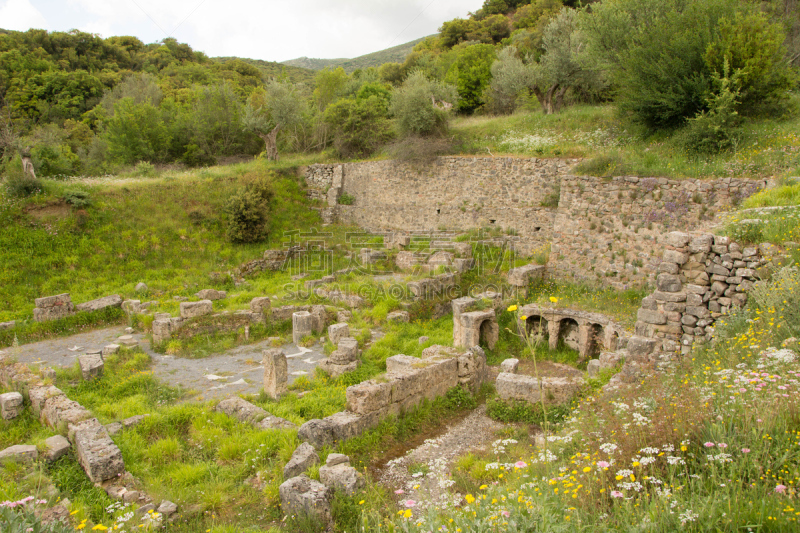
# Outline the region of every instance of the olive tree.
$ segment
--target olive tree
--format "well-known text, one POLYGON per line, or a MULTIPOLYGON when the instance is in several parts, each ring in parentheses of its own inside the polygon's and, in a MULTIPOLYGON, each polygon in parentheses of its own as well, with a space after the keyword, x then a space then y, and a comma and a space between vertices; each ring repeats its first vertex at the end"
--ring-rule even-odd
POLYGON ((302 120, 306 107, 306 103, 295 86, 287 82, 272 80, 262 89, 255 90, 249 98, 245 107, 242 122, 245 128, 254 132, 264 140, 267 157, 272 160, 278 160, 278 151, 277 138, 280 131, 299 124, 302 120))

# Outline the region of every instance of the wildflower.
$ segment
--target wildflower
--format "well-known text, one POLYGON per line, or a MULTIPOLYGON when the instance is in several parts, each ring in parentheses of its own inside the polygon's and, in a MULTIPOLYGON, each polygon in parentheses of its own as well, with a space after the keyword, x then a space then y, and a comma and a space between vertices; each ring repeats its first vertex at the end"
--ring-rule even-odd
POLYGON ((479 487, 479 490, 484 490, 488 488, 488 486, 484 484, 479 487))
POLYGON ((720 448, 724 449, 728 447, 729 446, 725 443, 719 443, 716 445, 720 448))
POLYGON ((552 296, 548 299, 553 303, 557 303, 558 302, 558 298, 552 296))
POLYGON ((597 464, 598 467, 604 469, 610 467, 610 463, 606 461, 598 461, 597 464))
POLYGON ((510 516, 510 512, 506 510, 502 510, 500 514, 505 517, 509 517, 510 516))
POLYGON ((514 466, 518 468, 524 468, 528 466, 524 461, 519 461, 515 463, 514 466))
POLYGON ((108 527, 107 527, 102 524, 97 524, 91 529, 94 530, 99 530, 103 531, 108 529, 108 527))
POLYGON ((410 500, 406 500, 403 502, 406 507, 411 508, 415 506, 417 502, 413 500, 409 499, 410 500))
POLYGON ((775 487, 774 491, 781 494, 785 493, 787 487, 785 485, 781 484, 780 484, 775 487))
POLYGON ((509 312, 513 312, 517 310, 518 309, 517 305, 512 305, 508 307, 507 311, 509 312))
POLYGON ((412 510, 408 509, 401 515, 405 518, 409 518, 413 516, 412 510))
POLYGON ((621 498, 624 496, 622 492, 618 491, 614 490, 616 491, 611 491, 611 493, 610 494, 612 498, 621 498))
POLYGON ((360 500, 359 503, 359 505, 363 505, 365 502, 365 500, 360 500))
POLYGON ((465 499, 469 505, 475 501, 475 499, 471 494, 467 494, 465 497, 465 499))
POLYGON ((404 494, 404 490, 400 489, 399 489, 395 491, 395 494, 400 495, 400 494, 404 494))
POLYGON ((712 442, 707 442, 703 444, 705 445, 704 446, 708 448, 713 447, 716 445, 712 442))
POLYGON ((745 454, 750 453, 751 450, 748 448, 742 448, 741 451, 745 454))

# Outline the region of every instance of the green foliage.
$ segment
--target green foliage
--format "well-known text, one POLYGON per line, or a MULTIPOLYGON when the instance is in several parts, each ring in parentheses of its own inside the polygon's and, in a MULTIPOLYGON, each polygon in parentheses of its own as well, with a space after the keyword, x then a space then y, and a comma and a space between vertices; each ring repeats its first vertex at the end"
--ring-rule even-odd
POLYGON ((130 164, 140 161, 160 161, 165 159, 170 139, 170 134, 160 110, 148 101, 137 105, 131 97, 125 97, 116 103, 114 107, 114 116, 108 120, 106 134, 109 153, 113 159, 130 164))
POLYGON ((401 87, 393 92, 390 112, 395 117, 399 131, 403 136, 416 135, 441 135, 445 133, 447 128, 447 112, 434 105, 432 97, 441 102, 446 102, 451 104, 456 101, 456 92, 452 86, 439 83, 429 79, 422 71, 414 71, 406 80, 401 87))
MULTIPOLYGON (((532 404, 522 401, 506 401, 496 398, 487 401, 487 407, 486 412, 489 417, 506 423, 523 423, 534 424, 540 426, 545 423, 545 412, 540 404, 532 404)), ((549 406, 546 410, 547 422, 550 424, 556 424, 564 420, 570 414, 570 406, 564 405, 562 406, 549 406)))
POLYGON ((7 163, 6 168, 12 167, 6 173, 5 187, 10 197, 24 198, 36 194, 42 190, 42 184, 40 180, 32 178, 27 174, 24 174, 21 169, 21 161, 17 158, 7 163))
POLYGON ((41 512, 42 505, 38 505, 39 510, 34 502, 27 502, 14 508, 0 507, 0 522, 4 527, 3 531, 10 533, 22 533, 26 532, 41 533, 71 533, 75 531, 71 525, 63 524, 57 521, 44 525, 35 511, 41 512))
POLYGON ((269 204, 274 193, 269 178, 261 177, 256 180, 246 184, 230 197, 225 207, 225 213, 228 218, 226 233, 227 238, 234 243, 251 243, 263 241, 269 236, 269 204))
POLYGON ((32 153, 32 157, 36 170, 38 176, 47 177, 52 177, 61 175, 71 176, 76 174, 81 167, 81 162, 79 157, 73 153, 68 143, 58 145, 38 145, 33 148, 32 153))
POLYGON ((90 193, 81 189, 71 188, 64 191, 62 198, 65 202, 77 209, 82 209, 91 205, 90 193))
POLYGON ((355 201, 355 197, 354 196, 347 193, 341 193, 338 199, 338 203, 341 205, 353 205, 355 201))
POLYGON ((717 93, 712 95, 707 99, 708 105, 708 110, 700 113, 689 121, 684 133, 684 141, 687 151, 700 154, 715 154, 734 147, 739 143, 741 119, 736 109, 738 107, 740 91, 734 87, 735 81, 730 79, 728 65, 726 59, 724 69, 724 77, 715 80, 719 86, 717 93))
POLYGON ((453 49, 456 57, 445 77, 446 82, 456 86, 458 94, 457 110, 470 113, 484 104, 484 94, 491 80, 492 75, 491 66, 496 57, 494 46, 487 44, 473 44, 453 49))
MULTIPOLYGON (((386 99, 378 94, 373 94, 365 97, 341 99, 326 108, 324 115, 324 120, 332 129, 334 146, 341 157, 367 157, 391 139, 392 131, 388 116, 386 99)), ((364 86, 358 95, 366 95, 364 86)))

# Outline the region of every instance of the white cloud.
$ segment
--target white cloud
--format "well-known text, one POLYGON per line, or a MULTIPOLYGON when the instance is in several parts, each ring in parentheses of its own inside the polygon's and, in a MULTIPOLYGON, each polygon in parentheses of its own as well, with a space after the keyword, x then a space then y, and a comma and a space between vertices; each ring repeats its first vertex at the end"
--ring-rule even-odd
MULTIPOLYGON (((53 29, 66 30, 74 27, 106 37, 112 35, 134 35, 146 42, 154 42, 170 35, 211 56, 237 56, 280 61, 302 56, 329 58, 340 57, 354 57, 396 45, 436 32, 441 23, 458 16, 463 17, 481 6, 484 0, 271 0, 264 1, 238 0, 60 0, 58 8, 65 15, 58 22, 73 26, 53 29)), ((53 0, 32 0, 43 5, 53 0)), ((27 4, 29 0, 9 0, 27 4)))
POLYGON ((25 31, 32 28, 43 29, 50 29, 47 21, 40 11, 32 5, 29 0, 8 0, 4 2, 0 2, 0 27, 9 30, 25 31))

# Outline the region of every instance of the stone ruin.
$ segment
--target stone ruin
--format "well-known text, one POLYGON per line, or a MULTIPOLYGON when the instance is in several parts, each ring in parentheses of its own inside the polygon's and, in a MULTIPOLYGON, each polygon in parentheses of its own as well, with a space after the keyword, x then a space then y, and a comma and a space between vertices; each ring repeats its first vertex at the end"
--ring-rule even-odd
POLYGON ((527 317, 523 324, 522 320, 517 326, 529 336, 539 336, 542 340, 546 339, 551 350, 555 350, 560 342, 579 352, 580 361, 594 358, 604 351, 614 351, 622 347, 627 336, 624 327, 605 316, 600 314, 571 309, 543 307, 535 304, 528 304, 519 308, 518 313, 520 317, 527 317))
POLYGON ((479 306, 480 300, 469 297, 462 297, 452 301, 453 327, 453 346, 458 347, 466 347, 483 345, 493 349, 499 338, 499 329, 494 308, 472 310, 479 306))
POLYGON ((425 399, 433 399, 444 394, 458 384, 475 392, 487 378, 486 355, 480 347, 475 346, 463 352, 450 347, 435 345, 424 349, 421 359, 400 354, 387 358, 387 372, 370 380, 348 387, 346 393, 347 403, 346 410, 322 419, 309 420, 298 429, 298 437, 318 449, 351 438, 376 425, 385 417, 410 410, 425 399))
POLYGON ((58 295, 45 297, 35 299, 35 307, 33 311, 33 319, 38 322, 43 322, 61 319, 74 315, 77 312, 91 312, 113 307, 120 307, 124 301, 120 295, 113 295, 104 297, 79 304, 76 307, 72 302, 69 294, 66 293, 58 295))

